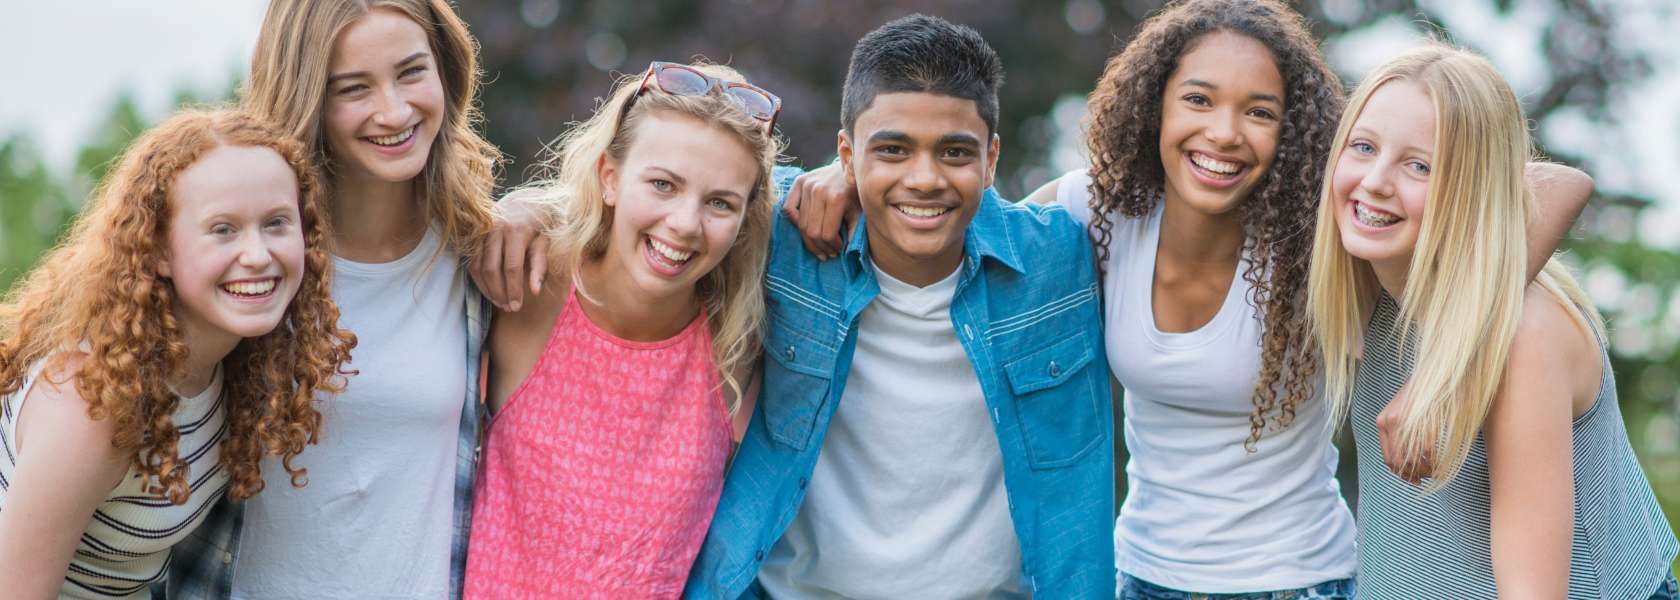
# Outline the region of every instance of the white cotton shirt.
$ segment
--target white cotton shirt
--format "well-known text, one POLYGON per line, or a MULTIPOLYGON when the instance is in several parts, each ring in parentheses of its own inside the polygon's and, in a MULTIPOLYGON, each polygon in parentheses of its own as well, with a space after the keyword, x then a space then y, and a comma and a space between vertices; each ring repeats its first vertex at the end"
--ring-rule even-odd
POLYGON ((924 289, 899 281, 875 269, 881 294, 859 315, 856 349, 846 386, 819 454, 803 505, 783 537, 772 548, 759 574, 759 583, 775 599, 831 598, 874 599, 905 598, 1023 598, 1021 556, 1004 491, 1001 452, 977 376, 957 337, 949 312, 962 268, 924 289))
MULTIPOLYGON (((1159 201, 1149 215, 1132 219, 1115 214, 1103 286, 1106 354, 1113 374, 1124 387, 1124 437, 1130 456, 1126 468, 1128 490, 1114 533, 1118 570, 1161 586, 1198 593, 1240 593, 1299 588, 1353 576, 1357 566, 1354 519, 1342 499, 1335 473, 1339 454, 1331 443, 1328 411, 1318 381, 1313 395, 1298 406, 1294 424, 1280 432, 1265 431, 1254 454, 1246 452, 1253 392, 1260 371, 1262 322, 1248 299, 1252 287, 1241 277, 1249 265, 1246 257, 1238 267, 1223 305, 1210 321, 1192 332, 1166 333, 1155 327, 1152 292, 1162 212, 1159 201)), ((1088 174, 1076 170, 1061 177, 1056 200, 1084 224, 1092 219, 1088 174)))
POLYGON ((328 599, 440 599, 449 597, 456 450, 466 382, 464 305, 467 282, 454 251, 442 249, 437 231, 430 230, 410 254, 389 263, 365 264, 334 257, 333 296, 341 312, 339 325, 358 336, 349 367, 356 370, 343 394, 319 399, 323 420, 319 444, 307 447, 293 462, 308 469, 306 488, 294 488, 276 460, 264 462, 265 489, 247 502, 231 597, 244 600, 328 599))

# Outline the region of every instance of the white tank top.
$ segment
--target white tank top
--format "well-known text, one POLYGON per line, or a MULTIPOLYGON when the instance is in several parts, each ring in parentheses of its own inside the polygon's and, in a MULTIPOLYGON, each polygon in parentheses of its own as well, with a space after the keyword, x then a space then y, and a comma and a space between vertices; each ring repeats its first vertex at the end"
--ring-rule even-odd
MULTIPOLYGON (((1354 519, 1342 499, 1335 475, 1337 460, 1320 380, 1313 395, 1298 406, 1294 424, 1280 432, 1266 432, 1251 455, 1243 445, 1249 437, 1253 390, 1260 370, 1262 322, 1247 299, 1251 288, 1241 276, 1249 262, 1240 263, 1223 305, 1209 322, 1192 332, 1163 333, 1154 324, 1152 291, 1162 212, 1159 201, 1149 215, 1132 219, 1115 214, 1103 286, 1106 353, 1112 370, 1124 389, 1124 437, 1130 456, 1126 469, 1128 490, 1114 531, 1118 570, 1165 587, 1200 593, 1238 593, 1300 588, 1353 576, 1357 566, 1354 519)), ((1091 222, 1089 176, 1076 170, 1061 177, 1057 200, 1084 224, 1091 222)))
MULTIPOLYGON (((187 502, 179 506, 162 497, 146 493, 145 483, 133 468, 97 508, 77 546, 59 594, 61 599, 149 598, 149 583, 162 579, 167 568, 170 548, 185 538, 201 524, 210 506, 220 499, 228 488, 229 474, 219 463, 220 445, 227 435, 221 368, 217 369, 208 388, 194 396, 181 398, 173 418, 179 430, 178 454, 188 465, 187 479, 191 492, 187 502)), ((13 482, 17 456, 17 419, 32 385, 37 381, 42 364, 36 364, 19 390, 0 401, 0 496, 0 510, 4 510, 6 494, 13 482)))

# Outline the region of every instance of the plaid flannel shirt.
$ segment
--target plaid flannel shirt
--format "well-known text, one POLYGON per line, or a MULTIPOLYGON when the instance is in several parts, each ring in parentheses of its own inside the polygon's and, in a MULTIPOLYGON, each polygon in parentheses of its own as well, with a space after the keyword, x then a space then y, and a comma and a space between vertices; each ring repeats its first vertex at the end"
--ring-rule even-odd
MULTIPOLYGON (((230 598, 244 515, 244 504, 225 497, 214 505, 204 522, 187 538, 172 548, 166 581, 152 585, 153 600, 224 600, 230 598)), ((460 599, 464 580, 478 454, 480 448, 483 416, 480 392, 480 354, 489 329, 490 305, 469 281, 467 287, 465 306, 467 331, 465 353, 467 373, 464 405, 459 428, 451 558, 451 598, 460 599)))

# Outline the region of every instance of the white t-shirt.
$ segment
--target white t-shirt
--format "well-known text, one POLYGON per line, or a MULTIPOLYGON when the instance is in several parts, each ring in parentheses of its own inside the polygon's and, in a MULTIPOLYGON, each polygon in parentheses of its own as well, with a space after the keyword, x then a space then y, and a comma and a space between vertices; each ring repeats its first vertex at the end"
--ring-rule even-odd
POLYGON ((318 445, 308 447, 293 463, 308 469, 306 488, 292 488, 284 470, 272 459, 263 466, 266 488, 247 503, 233 586, 233 598, 250 600, 311 599, 447 598, 449 593, 456 452, 466 382, 464 305, 467 282, 453 250, 438 252, 440 236, 430 229, 416 249, 394 262, 375 264, 356 263, 335 256, 333 296, 341 312, 339 325, 358 336, 349 368, 356 370, 342 395, 321 398, 322 430, 318 445))
MULTIPOLYGON (((1246 451, 1253 392, 1260 371, 1262 322, 1248 299, 1251 286, 1241 277, 1249 262, 1240 263, 1223 305, 1209 322, 1192 332, 1164 333, 1154 325, 1152 290, 1162 214, 1161 202, 1149 215, 1133 219, 1114 214, 1104 281, 1105 348, 1112 371, 1124 388, 1124 436, 1130 457, 1126 468, 1128 491, 1114 532, 1118 570, 1161 586, 1200 593, 1238 593, 1299 588, 1353 576, 1357 566, 1354 519, 1342 499, 1335 475, 1337 460, 1320 381, 1313 395, 1298 405, 1295 422, 1281 432, 1264 432, 1253 455, 1246 451)), ((1082 223, 1091 222, 1089 176, 1076 170, 1061 177, 1056 199, 1082 223)))
POLYGON ((785 534, 773 547, 760 572, 759 581, 772 598, 1023 598, 1021 557, 1003 485, 1001 452, 977 376, 956 335, 949 312, 962 268, 924 289, 898 281, 876 269, 880 294, 859 316, 857 345, 846 386, 819 454, 804 503, 785 534))

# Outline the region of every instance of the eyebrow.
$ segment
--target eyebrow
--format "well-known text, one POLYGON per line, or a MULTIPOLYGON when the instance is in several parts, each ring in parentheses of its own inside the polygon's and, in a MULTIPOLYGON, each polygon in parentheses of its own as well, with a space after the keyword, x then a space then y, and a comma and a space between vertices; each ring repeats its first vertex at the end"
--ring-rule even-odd
MULTIPOLYGON (((1208 81, 1197 79, 1188 79, 1181 83, 1180 86, 1189 86, 1205 88, 1211 90, 1219 90, 1218 86, 1208 81)), ((1278 104, 1283 104, 1282 100, 1277 96, 1270 94, 1256 93, 1249 96, 1251 100, 1269 101, 1278 104)))
MULTIPOLYGON (((329 86, 340 80, 368 76, 367 72, 361 71, 336 74, 329 76, 327 83, 329 86)), ((429 56, 429 52, 425 51, 418 51, 396 62, 393 66, 398 68, 422 58, 429 56)))
MULTIPOLYGON (((980 139, 972 134, 964 133, 951 133, 941 136, 935 144, 940 146, 959 145, 977 147, 981 145, 980 139)), ((869 143, 892 142, 909 143, 914 142, 913 137, 904 132, 892 130, 883 130, 872 134, 869 138, 869 143)))

